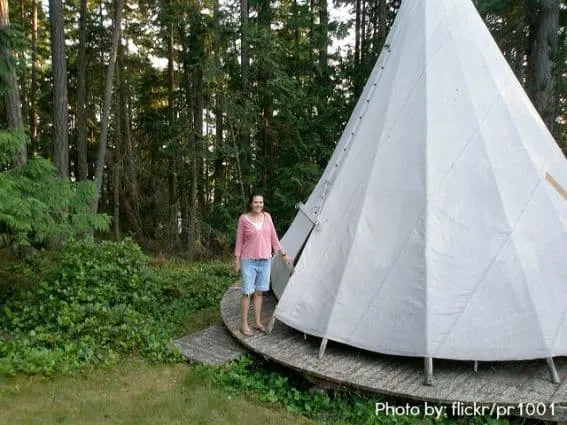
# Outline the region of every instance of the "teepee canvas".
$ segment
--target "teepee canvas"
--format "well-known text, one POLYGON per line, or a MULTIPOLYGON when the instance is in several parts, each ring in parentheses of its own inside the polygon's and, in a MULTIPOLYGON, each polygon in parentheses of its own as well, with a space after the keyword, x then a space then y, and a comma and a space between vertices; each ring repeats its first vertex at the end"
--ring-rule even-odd
POLYGON ((567 161, 523 90, 470 0, 407 0, 403 2, 389 37, 322 178, 281 240, 290 255, 298 259, 292 274, 275 258, 273 288, 278 300, 273 318, 304 333, 375 352, 394 355, 465 360, 513 360, 546 358, 567 355, 567 191, 567 161))

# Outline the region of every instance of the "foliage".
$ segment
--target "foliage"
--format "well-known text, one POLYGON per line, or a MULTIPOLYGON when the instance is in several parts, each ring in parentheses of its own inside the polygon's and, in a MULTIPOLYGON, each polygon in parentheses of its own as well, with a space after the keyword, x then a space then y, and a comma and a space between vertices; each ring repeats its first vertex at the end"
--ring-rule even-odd
POLYGON ((172 327, 172 331, 179 335, 184 334, 184 322, 188 314, 209 308, 218 306, 222 296, 233 279, 231 267, 229 263, 217 261, 187 265, 181 262, 172 262, 165 265, 152 268, 151 272, 152 280, 158 284, 163 292, 169 296, 170 300, 165 307, 156 312, 163 327, 167 325, 172 327))
MULTIPOLYGON (((196 227, 195 258, 219 258, 230 252, 237 216, 243 208, 249 187, 262 189, 281 235, 295 216, 294 204, 305 200, 320 177, 392 25, 401 2, 397 0, 355 2, 340 0, 333 2, 249 2, 248 22, 241 22, 240 1, 220 2, 217 10, 211 2, 126 2, 122 37, 121 70, 117 78, 117 110, 109 128, 107 168, 136 163, 134 174, 128 166, 121 173, 118 225, 122 234, 133 234, 147 248, 179 254, 188 249, 189 227, 196 227), (190 222, 189 213, 194 202, 190 187, 197 171, 197 222, 190 222), (196 117, 202 117, 203 136, 195 136, 196 117), (250 58, 245 70, 243 52, 250 58), (191 168, 196 156, 198 171, 191 168), (242 51, 243 35, 248 49, 242 51), (386 6, 384 18, 379 5, 386 6)), ((39 7, 36 58, 32 63, 32 3, 28 0, 12 3, 10 37, 17 63, 24 119, 34 137, 29 153, 48 156, 52 149, 52 90, 49 24, 45 8, 39 7), (35 82, 31 83, 32 69, 37 73, 35 82)), ((533 49, 540 2, 536 0, 474 0, 475 5, 522 84, 531 92, 535 67, 533 49)), ((88 2, 85 22, 88 129, 87 161, 91 172, 97 157, 96 143, 101 129, 99 107, 102 103, 112 29, 113 5, 88 2)), ((76 116, 79 75, 78 2, 65 3, 65 30, 70 48, 67 53, 69 77, 69 135, 71 165, 76 167, 79 130, 76 116)), ((564 149, 567 131, 564 124, 566 77, 557 78, 558 117, 554 132, 564 149)), ((564 76, 567 9, 561 0, 557 75, 564 76)), ((114 212, 114 181, 105 181, 100 202, 101 211, 114 212)), ((0 162, 17 147, 15 137, 0 148, 0 162)))
MULTIPOLYGON (((86 182, 72 183, 56 176, 54 168, 48 160, 40 158, 30 159, 25 166, 20 169, 0 172, 0 244, 9 245, 16 248, 27 245, 41 245, 56 239, 67 239, 77 235, 89 233, 93 230, 104 230, 108 228, 109 221, 107 215, 92 215, 88 204, 95 194, 94 184, 86 182)), ((12 138, 0 138, 0 146, 4 145, 4 141, 12 138)))
POLYGON ((20 147, 26 142, 27 138, 26 132, 22 130, 8 129, 2 129, 0 132, 0 165, 10 163, 13 159, 17 152, 20 147))
POLYGON ((187 314, 217 303, 229 280, 228 267, 217 264, 202 266, 195 265, 189 270, 178 267, 152 265, 137 245, 129 239, 119 243, 105 242, 98 244, 87 241, 70 243, 54 257, 52 269, 42 281, 24 291, 11 291, 0 313, 0 372, 12 374, 17 372, 46 374, 65 373, 88 366, 112 363, 127 354, 138 353, 152 361, 166 362, 180 360, 179 355, 171 343, 187 314))
MULTIPOLYGON (((358 425, 391 424, 414 424, 418 422, 425 424, 480 424, 503 425, 508 424, 508 420, 497 420, 486 417, 450 417, 450 415, 439 417, 409 414, 384 414, 376 415, 375 408, 377 402, 387 402, 382 397, 337 389, 324 391, 315 388, 301 376, 250 355, 222 367, 216 368, 197 366, 196 369, 200 376, 226 388, 231 394, 244 392, 265 402, 283 405, 290 411, 331 424, 354 424, 358 425)), ((388 400, 389 405, 396 406, 395 400, 388 400)), ((398 406, 407 406, 403 402, 398 406)), ((421 407, 418 412, 425 412, 421 407)), ((419 407, 415 403, 411 405, 419 407)))

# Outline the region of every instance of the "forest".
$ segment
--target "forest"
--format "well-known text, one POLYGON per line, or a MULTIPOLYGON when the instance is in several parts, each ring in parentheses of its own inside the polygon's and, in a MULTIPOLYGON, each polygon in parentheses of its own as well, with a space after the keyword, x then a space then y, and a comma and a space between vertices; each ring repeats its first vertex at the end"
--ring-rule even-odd
MULTIPOLYGON (((323 171, 382 47, 400 5, 400 0, 308 1, 228 0, 184 1, 0 0, 1 85, 4 95, 0 136, 0 245, 18 251, 50 246, 77 235, 90 234, 117 241, 131 236, 145 251, 192 260, 223 258, 231 253, 237 219, 251 190, 261 191, 282 235, 295 213, 295 205, 305 200, 323 171)), ((561 148, 567 148, 565 129, 566 3, 558 0, 475 0, 475 6, 561 148)))
MULTIPOLYGON (((220 300, 236 279, 227 259, 233 251, 237 220, 251 191, 262 193, 281 237, 295 216, 295 205, 307 199, 327 164, 385 42, 403 0, 185 0, 0 0, 0 219, 0 423, 117 423, 338 424, 510 424, 493 418, 444 418, 434 422, 424 418, 375 416, 374 399, 352 392, 314 391, 310 382, 250 355, 219 368, 188 366, 171 341, 218 323, 220 300)), ((558 0, 472 0, 508 62, 563 152, 567 152, 567 2, 558 0)))

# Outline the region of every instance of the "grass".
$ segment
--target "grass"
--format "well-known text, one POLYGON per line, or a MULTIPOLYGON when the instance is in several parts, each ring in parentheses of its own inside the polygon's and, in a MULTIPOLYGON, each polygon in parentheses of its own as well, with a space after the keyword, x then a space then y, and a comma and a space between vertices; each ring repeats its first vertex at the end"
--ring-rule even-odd
POLYGON ((311 424, 312 422, 279 408, 267 407, 239 396, 230 395, 225 391, 210 384, 186 365, 151 365, 141 360, 134 359, 109 369, 86 372, 78 376, 50 378, 20 376, 0 383, 0 423, 25 425, 38 424, 71 424, 75 425, 102 424, 171 425, 175 424, 264 425, 311 424))
MULTIPOLYGON (((151 425, 198 424, 233 425, 269 425, 318 424, 299 415, 290 413, 283 408, 253 400, 213 384, 193 367, 182 364, 165 365, 161 364, 156 365, 139 358, 133 358, 111 367, 90 370, 70 376, 58 376, 51 378, 39 376, 19 376, 0 380, 0 423, 24 425, 40 424, 107 425, 122 424, 151 425)), ((219 320, 219 307, 205 308, 191 315, 183 324, 183 328, 188 334, 205 328, 219 320)))
POLYGON ((221 320, 220 317, 219 306, 213 306, 199 311, 191 315, 186 319, 182 325, 183 335, 186 335, 206 328, 216 322, 221 320))

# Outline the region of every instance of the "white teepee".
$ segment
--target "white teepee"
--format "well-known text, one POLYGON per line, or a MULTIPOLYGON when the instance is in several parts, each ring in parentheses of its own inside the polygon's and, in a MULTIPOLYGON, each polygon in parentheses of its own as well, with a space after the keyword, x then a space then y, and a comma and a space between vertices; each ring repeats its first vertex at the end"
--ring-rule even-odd
POLYGON ((384 354, 466 360, 522 360, 567 355, 567 191, 567 161, 528 98, 470 0, 404 0, 382 52, 324 174, 281 241, 291 255, 298 258, 293 274, 274 259, 273 289, 279 299, 273 318, 307 334, 384 354))

